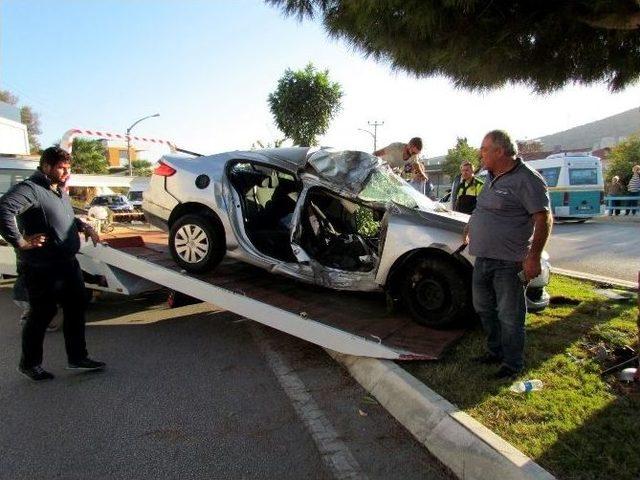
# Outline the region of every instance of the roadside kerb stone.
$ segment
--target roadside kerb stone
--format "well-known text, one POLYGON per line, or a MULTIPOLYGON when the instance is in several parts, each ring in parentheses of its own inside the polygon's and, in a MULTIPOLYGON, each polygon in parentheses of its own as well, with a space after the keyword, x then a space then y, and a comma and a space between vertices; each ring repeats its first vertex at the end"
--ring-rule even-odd
POLYGON ((638 283, 630 281, 602 276, 598 275, 552 267, 551 268, 551 273, 565 276, 581 280, 584 280, 611 285, 615 287, 627 289, 638 289, 638 283))
POLYGON ((392 361, 350 356, 326 350, 334 359, 343 365, 360 384, 376 398, 378 402, 406 428, 434 455, 461 479, 468 480, 500 479, 505 480, 544 480, 556 478, 532 460, 500 437, 466 414, 411 375, 392 361))

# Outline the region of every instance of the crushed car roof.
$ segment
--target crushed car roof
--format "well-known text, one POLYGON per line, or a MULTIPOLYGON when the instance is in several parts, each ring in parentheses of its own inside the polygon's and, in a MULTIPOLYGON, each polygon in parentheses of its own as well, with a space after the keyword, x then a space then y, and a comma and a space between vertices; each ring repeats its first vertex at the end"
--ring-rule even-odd
POLYGON ((307 161, 307 154, 311 149, 308 147, 290 147, 286 148, 278 148, 255 150, 246 153, 258 154, 268 158, 291 164, 298 168, 303 168, 307 161))
POLYGON ((306 170, 313 173, 327 181, 357 195, 362 189, 371 172, 380 165, 381 160, 367 152, 344 150, 338 150, 330 148, 300 147, 290 147, 288 148, 277 148, 243 151, 234 151, 194 158, 171 156, 163 156, 164 160, 179 168, 186 168, 193 169, 194 165, 213 161, 225 163, 230 160, 251 160, 287 168, 295 172, 306 170))
POLYGON ((315 171, 319 176, 337 185, 340 185, 357 195, 362 189, 372 170, 380 164, 380 160, 376 157, 370 154, 359 151, 339 151, 331 149, 322 149, 308 154, 307 162, 315 171))

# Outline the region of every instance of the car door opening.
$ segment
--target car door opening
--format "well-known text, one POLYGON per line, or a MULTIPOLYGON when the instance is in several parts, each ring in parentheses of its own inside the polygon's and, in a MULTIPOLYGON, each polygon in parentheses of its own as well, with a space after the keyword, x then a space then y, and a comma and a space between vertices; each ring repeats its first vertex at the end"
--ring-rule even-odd
POLYGON ((257 250, 266 255, 283 261, 292 262, 297 261, 291 249, 291 222, 301 188, 300 184, 292 174, 270 167, 250 162, 237 162, 230 167, 229 178, 240 199, 245 231, 248 238, 257 250))
POLYGON ((311 257, 323 266, 347 271, 362 272, 369 272, 377 267, 379 260, 378 252, 380 243, 381 220, 384 212, 377 211, 365 205, 335 195, 326 190, 317 187, 309 190, 302 213, 300 244, 311 257))

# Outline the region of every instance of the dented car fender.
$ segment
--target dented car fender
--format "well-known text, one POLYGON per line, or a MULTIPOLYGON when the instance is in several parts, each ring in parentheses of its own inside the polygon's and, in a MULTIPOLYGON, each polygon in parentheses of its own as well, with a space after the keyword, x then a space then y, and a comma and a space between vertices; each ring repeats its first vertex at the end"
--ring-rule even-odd
MULTIPOLYGON (((436 249, 453 256, 462 243, 462 232, 466 222, 453 216, 433 212, 416 211, 394 206, 389 215, 385 241, 381 259, 376 278, 376 282, 381 285, 386 285, 390 272, 398 260, 405 257, 410 252, 429 248, 436 249)), ((465 253, 457 254, 471 261, 472 257, 465 253)))

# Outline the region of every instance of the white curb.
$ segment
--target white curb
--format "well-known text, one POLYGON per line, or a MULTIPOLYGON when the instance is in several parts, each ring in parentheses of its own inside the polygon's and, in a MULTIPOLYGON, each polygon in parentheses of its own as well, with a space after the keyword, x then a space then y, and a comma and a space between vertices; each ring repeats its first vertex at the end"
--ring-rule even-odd
POLYGON ((553 267, 550 268, 552 273, 582 280, 586 280, 601 283, 609 284, 618 287, 636 289, 638 288, 638 283, 630 281, 602 276, 598 275, 564 269, 553 267))
POLYGON ((343 365, 358 382, 435 456, 461 479, 468 480, 498 479, 503 480, 545 480, 556 478, 500 437, 466 414, 391 361, 344 355, 326 350, 334 359, 343 365))

